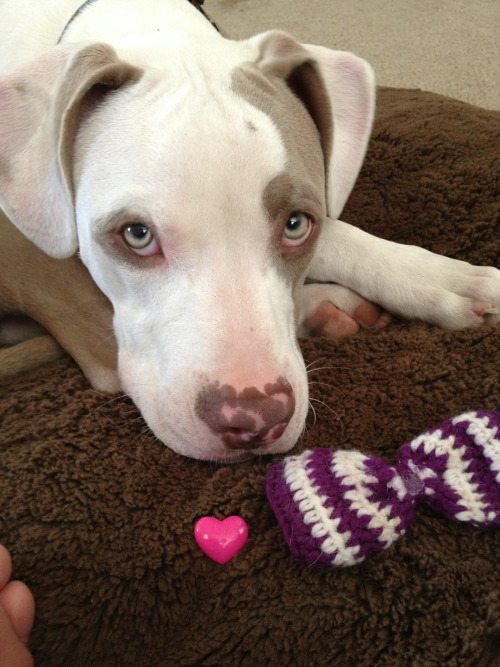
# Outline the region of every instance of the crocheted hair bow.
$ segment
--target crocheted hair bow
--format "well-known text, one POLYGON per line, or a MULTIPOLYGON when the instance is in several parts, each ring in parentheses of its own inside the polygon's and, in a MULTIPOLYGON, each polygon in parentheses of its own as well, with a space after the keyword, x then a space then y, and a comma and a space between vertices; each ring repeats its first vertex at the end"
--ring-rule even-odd
POLYGON ((381 550, 389 548, 407 529, 415 517, 417 504, 423 502, 445 517, 478 526, 500 525, 500 412, 469 412, 449 420, 404 445, 397 466, 391 467, 376 457, 356 451, 317 449, 287 458, 270 469, 267 480, 267 495, 293 555, 305 565, 332 568, 354 565, 381 550))

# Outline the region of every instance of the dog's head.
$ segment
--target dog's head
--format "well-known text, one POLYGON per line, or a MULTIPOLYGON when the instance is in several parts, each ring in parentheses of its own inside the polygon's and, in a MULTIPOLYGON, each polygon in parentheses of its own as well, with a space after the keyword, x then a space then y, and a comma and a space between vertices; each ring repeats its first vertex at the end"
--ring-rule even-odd
POLYGON ((283 452, 291 448, 303 429, 308 405, 306 371, 296 340, 293 294, 302 287, 322 227, 340 214, 354 183, 366 149, 373 112, 373 84, 370 66, 351 54, 302 45, 283 33, 270 32, 242 42, 187 43, 181 39, 117 53, 106 45, 62 45, 0 81, 0 205, 24 234, 51 256, 66 257, 78 251, 97 284, 113 303, 121 381, 156 435, 176 452, 202 459, 237 460, 252 454, 283 452))

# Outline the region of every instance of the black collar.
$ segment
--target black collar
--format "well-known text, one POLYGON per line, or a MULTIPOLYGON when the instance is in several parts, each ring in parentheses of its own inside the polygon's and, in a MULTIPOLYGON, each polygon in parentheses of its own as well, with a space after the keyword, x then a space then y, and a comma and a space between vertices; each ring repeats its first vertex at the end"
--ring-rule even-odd
POLYGON ((211 24, 218 32, 220 32, 216 24, 205 12, 202 7, 204 0, 189 0, 189 2, 195 6, 211 24))
MULTIPOLYGON (((64 35, 71 24, 87 7, 93 4, 97 0, 86 0, 74 13, 69 20, 65 26, 61 34, 57 43, 58 44, 60 43, 64 35)), ((214 21, 209 18, 205 12, 202 7, 204 0, 188 0, 192 5, 196 7, 211 24, 217 31, 219 31, 217 26, 214 21)))

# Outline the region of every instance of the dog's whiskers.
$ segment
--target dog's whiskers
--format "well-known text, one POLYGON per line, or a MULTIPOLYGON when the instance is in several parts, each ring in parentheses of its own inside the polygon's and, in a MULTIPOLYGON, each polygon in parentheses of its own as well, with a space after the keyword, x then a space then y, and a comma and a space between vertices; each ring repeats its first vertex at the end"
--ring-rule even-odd
POLYGON ((349 366, 334 365, 330 366, 325 366, 309 369, 306 368, 307 373, 309 374, 323 370, 331 370, 329 371, 342 370, 355 371, 362 372, 362 369, 358 369, 353 366, 349 366))
POLYGON ((306 370, 308 373, 319 369, 312 368, 313 365, 314 367, 314 364, 319 364, 323 362, 324 360, 324 358, 320 358, 312 361, 308 364, 306 366, 306 370))
MULTIPOLYGON (((316 411, 311 401, 315 399, 309 399, 309 405, 311 410, 313 414, 313 426, 315 425, 317 420, 317 416, 316 411)), ((304 424, 304 427, 303 432, 305 432, 306 428, 306 424, 304 424)))
MULTIPOLYGON (((144 439, 153 437, 151 438, 157 439, 152 430, 149 426, 145 425, 143 429, 138 433, 135 439, 135 440, 142 439, 142 444, 144 444, 144 439)), ((135 422, 139 422, 138 418, 135 422)))
POLYGON ((324 406, 329 410, 331 411, 338 421, 342 421, 340 416, 333 408, 323 401, 319 399, 311 397, 310 396, 309 402, 313 401, 318 403, 324 406))
MULTIPOLYGON (((110 405, 115 402, 120 400, 127 399, 129 397, 125 394, 121 394, 119 395, 114 396, 107 401, 103 403, 96 408, 96 410, 99 410, 110 405)), ((96 392, 94 393, 98 393, 100 392, 96 392)))
MULTIPOLYGON (((301 432, 299 437, 296 441, 302 443, 307 432, 308 432, 309 428, 307 424, 307 421, 305 421, 301 432)), ((313 411, 314 415, 315 413, 313 406, 309 403, 310 406, 313 411)))

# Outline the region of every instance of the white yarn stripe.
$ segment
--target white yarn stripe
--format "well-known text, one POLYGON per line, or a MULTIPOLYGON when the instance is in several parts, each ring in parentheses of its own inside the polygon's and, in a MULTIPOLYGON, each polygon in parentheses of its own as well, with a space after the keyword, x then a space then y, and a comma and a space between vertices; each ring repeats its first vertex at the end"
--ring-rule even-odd
POLYGON ((321 545, 321 550, 327 554, 336 554, 332 561, 335 566, 350 564, 354 564, 364 559, 356 557, 359 551, 359 545, 351 547, 347 545, 352 533, 348 531, 342 534, 338 530, 340 519, 331 519, 331 508, 326 508, 324 503, 328 496, 318 494, 319 487, 313 485, 306 468, 311 452, 306 450, 302 455, 295 457, 289 457, 286 461, 284 469, 285 480, 293 495, 294 502, 296 502, 301 513, 305 524, 311 524, 311 535, 316 538, 325 538, 321 545))
POLYGON ((463 457, 467 447, 454 448, 455 438, 452 434, 446 439, 442 438, 442 431, 438 430, 432 434, 425 434, 415 439, 412 443, 412 449, 416 450, 422 444, 427 455, 433 451, 438 455, 448 455, 447 468, 443 474, 443 480, 446 485, 454 490, 460 496, 461 502, 468 508, 455 515, 458 520, 466 521, 475 520, 480 522, 485 521, 487 517, 483 510, 487 507, 482 500, 482 495, 477 492, 477 484, 471 484, 473 474, 468 472, 469 461, 464 461, 463 457))
POLYGON ((392 508, 392 504, 381 509, 381 503, 369 500, 373 492, 365 485, 378 482, 377 478, 368 474, 365 464, 367 457, 356 451, 336 451, 332 458, 332 473, 338 477, 342 477, 341 484, 347 486, 352 486, 356 488, 347 490, 344 494, 344 500, 349 501, 351 509, 359 515, 372 517, 368 524, 368 529, 383 529, 377 540, 390 544, 397 538, 398 534, 397 528, 401 522, 399 517, 388 518, 392 508))
POLYGON ((450 436, 449 440, 443 440, 443 432, 439 429, 432 434, 426 433, 419 436, 410 442, 411 448, 415 453, 422 445, 426 456, 433 452, 437 455, 447 455, 449 442, 453 445, 454 441, 454 436, 450 436))
POLYGON ((466 430, 467 434, 473 437, 476 443, 481 446, 486 457, 493 462, 490 468, 495 475, 496 482, 500 485, 500 442, 498 439, 498 427, 488 427, 488 416, 479 417, 473 412, 459 416, 453 420, 454 424, 464 420, 465 417, 470 423, 466 430))
POLYGON ((406 486, 403 480, 399 474, 395 474, 395 476, 388 482, 387 486, 392 489, 396 491, 398 499, 401 502, 408 494, 406 486))

